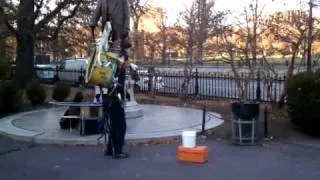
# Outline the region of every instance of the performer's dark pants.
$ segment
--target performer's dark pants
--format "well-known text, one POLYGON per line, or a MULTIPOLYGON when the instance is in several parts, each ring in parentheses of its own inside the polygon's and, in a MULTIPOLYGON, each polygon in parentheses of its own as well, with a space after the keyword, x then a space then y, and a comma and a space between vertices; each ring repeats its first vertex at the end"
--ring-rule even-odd
POLYGON ((119 154, 124 153, 122 149, 124 145, 125 136, 126 132, 126 128, 125 113, 120 101, 117 97, 113 96, 109 102, 109 106, 107 107, 106 108, 108 115, 110 119, 110 127, 109 138, 107 148, 108 152, 112 152, 112 146, 114 149, 115 154, 119 154))
POLYGON ((120 86, 117 87, 117 91, 120 92, 121 97, 122 99, 126 98, 129 102, 131 100, 130 98, 130 94, 129 94, 127 90, 126 92, 126 97, 123 96, 125 96, 124 94, 125 78, 125 71, 121 71, 120 69, 120 75, 119 73, 118 81, 120 85, 120 86))

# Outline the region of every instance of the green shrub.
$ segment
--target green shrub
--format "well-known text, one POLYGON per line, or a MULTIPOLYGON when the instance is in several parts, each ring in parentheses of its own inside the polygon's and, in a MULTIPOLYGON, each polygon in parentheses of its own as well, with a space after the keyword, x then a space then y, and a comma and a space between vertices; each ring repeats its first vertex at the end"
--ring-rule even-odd
POLYGON ((9 58, 5 56, 6 57, 0 57, 0 80, 7 79, 9 79, 11 74, 11 66, 9 61, 11 60, 9 58))
POLYGON ((295 76, 289 80, 288 89, 287 106, 288 104, 288 112, 293 123, 295 125, 305 133, 309 135, 316 136, 320 136, 320 112, 319 114, 320 106, 320 73, 318 72, 315 73, 311 72, 306 72, 304 73, 300 73, 295 76))
POLYGON ((19 86, 18 86, 12 82, 6 82, 2 84, 0 88, 0 108, 2 112, 9 113, 19 112, 23 104, 23 90, 19 89, 19 86))
POLYGON ((55 86, 53 90, 52 98, 57 101, 64 101, 69 95, 71 91, 71 86, 69 84, 62 82, 58 82, 55 86))
POLYGON ((34 83, 29 84, 26 89, 26 93, 28 98, 33 106, 39 105, 43 104, 46 98, 46 93, 43 87, 37 82, 32 82, 34 83))

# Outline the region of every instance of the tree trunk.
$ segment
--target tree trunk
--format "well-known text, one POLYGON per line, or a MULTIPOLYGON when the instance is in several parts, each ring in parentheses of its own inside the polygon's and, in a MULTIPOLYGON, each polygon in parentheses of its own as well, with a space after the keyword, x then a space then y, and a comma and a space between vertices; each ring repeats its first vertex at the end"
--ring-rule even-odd
POLYGON ((162 64, 166 64, 166 49, 167 51, 166 38, 163 42, 163 46, 161 52, 162 60, 162 64))
POLYGON ((26 84, 31 81, 33 76, 34 50, 34 36, 31 35, 27 32, 23 31, 19 31, 19 33, 17 36, 17 52, 16 71, 16 75, 15 79, 18 84, 22 87, 25 87, 26 84))
POLYGON ((140 51, 140 49, 139 45, 140 47, 139 38, 140 38, 139 35, 140 37, 138 30, 135 30, 134 45, 134 51, 133 55, 134 53, 134 58, 135 60, 139 60, 140 56, 139 58, 140 51))
POLYGON ((154 61, 155 51, 155 47, 151 47, 150 52, 150 58, 152 61, 153 62, 154 61))
POLYGON ((20 1, 19 8, 18 17, 18 21, 17 25, 18 25, 16 37, 17 43, 17 56, 16 65, 15 82, 23 88, 32 80, 33 75, 34 55, 35 36, 34 21, 35 23, 34 14, 34 0, 26 0, 20 1))
MULTIPOLYGON (((297 50, 295 50, 295 51, 292 56, 291 61, 291 63, 288 70, 287 75, 286 81, 284 83, 284 90, 279 99, 278 106, 279 109, 283 107, 285 103, 285 101, 284 103, 287 94, 288 86, 288 81, 293 75, 295 61, 296 55, 297 50)), ((297 49, 299 48, 295 48, 297 49)))
POLYGON ((193 41, 192 37, 193 39, 192 33, 189 33, 188 38, 189 38, 188 41, 186 49, 187 55, 187 63, 190 58, 190 61, 193 57, 193 41))
POLYGON ((189 35, 188 44, 186 48, 187 54, 186 58, 186 62, 184 66, 184 72, 183 83, 181 85, 181 95, 182 97, 186 97, 186 93, 187 94, 190 81, 191 75, 192 77, 193 63, 193 40, 191 35, 189 35))
POLYGON ((309 11, 308 30, 309 28, 308 33, 308 44, 307 61, 307 71, 312 71, 312 41, 313 41, 312 37, 313 25, 313 6, 314 8, 313 0, 310 0, 309 3, 310 10, 309 11))
POLYGON ((4 33, 5 35, 5 30, 6 28, 2 22, 3 22, 3 18, 4 17, 0 16, 0 23, 1 21, 0 26, 0 59, 4 56, 5 52, 5 37, 4 33))
POLYGON ((252 49, 252 54, 253 62, 254 66, 257 66, 257 37, 258 15, 258 1, 256 1, 256 3, 254 11, 254 17, 253 17, 254 19, 253 30, 252 49))
POLYGON ((5 56, 5 47, 6 49, 5 44, 5 38, 3 35, 2 37, 0 33, 0 60, 3 59, 1 58, 5 56))
POLYGON ((139 58, 139 53, 140 55, 139 50, 140 52, 139 46, 140 42, 139 44, 139 33, 140 35, 138 28, 139 30, 139 20, 141 19, 137 18, 134 23, 133 29, 134 31, 134 36, 133 40, 134 39, 133 43, 134 51, 133 55, 133 59, 138 60, 139 58))
POLYGON ((197 64, 202 64, 203 62, 202 58, 203 60, 203 41, 201 40, 200 42, 200 39, 197 45, 197 53, 196 58, 197 64))
POLYGON ((207 0, 200 0, 198 3, 198 16, 199 26, 199 30, 197 33, 197 44, 196 59, 196 63, 198 64, 202 64, 203 62, 203 45, 205 41, 206 37, 207 30, 206 25, 207 27, 207 19, 208 13, 206 9, 207 2, 205 1, 207 0))

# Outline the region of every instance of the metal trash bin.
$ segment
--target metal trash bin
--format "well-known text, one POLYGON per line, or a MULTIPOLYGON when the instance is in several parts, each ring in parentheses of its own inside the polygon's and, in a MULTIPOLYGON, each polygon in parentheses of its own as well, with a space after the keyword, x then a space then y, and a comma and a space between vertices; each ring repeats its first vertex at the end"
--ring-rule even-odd
POLYGON ((247 103, 237 102, 232 104, 232 109, 233 117, 231 125, 232 123, 232 137, 233 143, 241 145, 254 145, 258 142, 259 138, 258 134, 259 116, 259 104, 257 103, 247 103))

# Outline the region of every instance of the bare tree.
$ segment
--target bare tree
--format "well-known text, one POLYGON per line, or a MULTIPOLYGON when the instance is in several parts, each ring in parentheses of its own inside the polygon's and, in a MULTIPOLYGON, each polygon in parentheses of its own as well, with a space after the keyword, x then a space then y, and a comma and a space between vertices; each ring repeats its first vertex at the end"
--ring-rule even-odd
POLYGON ((197 0, 194 4, 193 6, 194 10, 195 25, 196 47, 196 52, 195 56, 196 62, 197 64, 201 64, 203 59, 204 51, 204 45, 208 38, 212 36, 216 33, 216 31, 221 24, 222 20, 225 18, 226 12, 222 11, 217 11, 213 8, 215 8, 215 0, 197 0))
POLYGON ((154 62, 155 57, 157 50, 158 48, 159 50, 159 47, 161 39, 159 37, 158 33, 150 33, 146 32, 145 35, 144 42, 144 46, 145 44, 148 53, 147 56, 150 61, 154 62))
POLYGON ((89 26, 90 18, 93 11, 95 7, 95 3, 92 1, 86 0, 79 6, 78 10, 73 18, 66 21, 60 31, 58 37, 53 41, 47 42, 54 53, 56 59, 63 58, 65 53, 65 49, 69 49, 67 53, 70 53, 70 55, 87 56, 91 53, 92 49, 92 41, 91 30, 89 26))
POLYGON ((159 33, 161 41, 161 54, 162 64, 166 64, 167 56, 167 49, 168 45, 167 40, 168 42, 168 32, 167 17, 165 12, 163 11, 161 11, 160 14, 160 18, 157 23, 157 26, 159 30, 159 33))
POLYGON ((60 29, 65 21, 73 17, 83 0, 69 0, 57 1, 56 5, 53 9, 49 7, 49 0, 24 0, 18 2, 17 6, 11 1, 1 1, 0 8, 0 16, 3 16, 5 23, 10 31, 16 36, 17 44, 17 49, 16 74, 15 81, 19 83, 20 86, 24 87, 32 78, 33 73, 33 69, 34 49, 36 40, 41 31, 45 31, 48 27, 52 28, 52 33, 46 35, 47 39, 52 39, 56 38, 58 34, 60 29))
POLYGON ((147 14, 150 9, 149 0, 129 0, 129 3, 131 11, 131 16, 133 20, 133 35, 134 33, 133 40, 133 49, 134 47, 133 59, 139 59, 140 57, 141 52, 140 51, 140 42, 143 37, 141 37, 141 35, 139 31, 139 27, 140 23, 142 17, 147 14))
POLYGON ((184 67, 184 79, 182 84, 181 91, 182 96, 186 94, 188 90, 191 80, 194 64, 194 58, 195 60, 194 53, 195 49, 194 49, 196 42, 196 29, 197 25, 196 16, 197 8, 195 3, 193 3, 190 8, 185 10, 185 11, 180 14, 181 18, 181 19, 180 23, 177 24, 177 28, 181 33, 185 35, 181 40, 180 40, 182 44, 185 44, 186 54, 186 61, 184 67), (184 24, 179 24, 182 22, 184 22, 184 24))
MULTIPOLYGON (((1 13, 1 10, 0 12, 0 57, 4 57, 7 52, 7 44, 6 42, 8 37, 12 36, 13 35, 7 27, 6 23, 5 18, 1 13)), ((12 3, 5 2, 5 0, 0 0, 0 6, 4 6, 6 3, 8 7, 7 13, 8 11, 8 16, 6 17, 8 20, 8 21, 12 19, 12 16, 16 14, 15 10, 12 3)))
POLYGON ((0 57, 3 57, 5 53, 5 40, 8 33, 8 31, 5 24, 2 22, 4 22, 3 20, 3 16, 0 16, 0 57))
POLYGON ((237 23, 236 27, 232 26, 228 26, 224 27, 221 31, 222 33, 219 51, 221 54, 223 59, 226 63, 230 64, 238 86, 239 92, 239 96, 242 101, 248 101, 248 87, 250 80, 257 75, 260 70, 260 68, 257 63, 257 54, 262 51, 262 48, 258 46, 261 42, 261 37, 263 33, 263 28, 260 27, 263 22, 263 18, 262 16, 263 8, 260 8, 259 4, 259 0, 252 0, 248 7, 245 7, 243 12, 240 17, 236 17, 237 23), (245 64, 248 70, 248 74, 241 74, 241 68, 236 64, 245 64), (241 16, 244 19, 240 19, 241 16))
MULTIPOLYGON (((286 54, 289 52, 291 57, 288 63, 289 67, 286 73, 286 80, 290 79, 294 74, 294 70, 296 69, 296 60, 300 52, 304 58, 308 50, 307 46, 308 42, 308 14, 300 9, 295 11, 288 11, 283 13, 290 14, 290 18, 286 16, 282 16, 282 18, 277 17, 269 18, 266 24, 269 31, 268 32, 274 36, 274 40, 283 42, 286 45, 285 48, 274 47, 273 50, 282 54, 286 54)), ((278 107, 282 107, 287 93, 287 80, 284 85, 284 90, 281 95, 278 101, 278 107)), ((311 39, 313 39, 317 36, 319 36, 319 29, 313 31, 311 39)), ((272 97, 269 91, 269 97, 272 97)), ((319 23, 317 20, 315 23, 319 23)), ((273 101, 277 101, 274 98, 273 101)))
POLYGON ((238 31, 235 31, 233 27, 225 27, 223 31, 223 33, 221 37, 220 47, 219 49, 221 53, 223 60, 227 63, 231 65, 232 72, 234 73, 235 80, 239 89, 240 99, 244 101, 248 99, 247 92, 248 91, 249 75, 245 77, 240 74, 239 68, 237 65, 237 51, 241 54, 243 54, 238 61, 243 61, 247 62, 249 60, 248 51, 248 42, 244 42, 243 37, 237 35, 238 31))
POLYGON ((222 21, 225 17, 225 12, 214 11, 215 0, 197 0, 188 8, 180 14, 181 16, 179 23, 178 22, 176 26, 178 30, 184 34, 179 41, 185 43, 186 55, 186 60, 184 70, 184 81, 182 85, 182 93, 185 93, 190 87, 191 80, 193 73, 194 65, 202 63, 203 55, 205 54, 204 49, 204 45, 208 38, 215 34, 222 21))
MULTIPOLYGON (((273 59, 274 55, 282 54, 283 57, 290 55, 289 67, 286 73, 286 79, 292 78, 295 68, 295 61, 299 54, 305 57, 307 50, 308 16, 306 12, 302 11, 282 12, 276 13, 268 18, 264 18, 262 15, 263 8, 259 8, 258 0, 253 0, 253 4, 249 5, 249 9, 244 11, 244 21, 238 20, 238 27, 228 26, 223 30, 223 34, 221 37, 219 50, 223 56, 224 61, 230 64, 240 91, 240 98, 245 101, 248 100, 248 84, 252 78, 257 77, 262 78, 266 87, 265 90, 269 99, 275 104, 277 103, 282 106, 286 97, 287 81, 285 82, 283 91, 280 97, 275 95, 272 91, 273 81, 269 76, 280 77, 280 74, 277 68, 273 66, 271 62, 273 59), (248 70, 248 74, 241 74, 242 69, 236 66, 239 64, 245 64, 248 70), (258 65, 257 61, 260 61, 260 65, 258 65)), ((314 31, 313 36, 317 36, 318 32, 314 31)))

